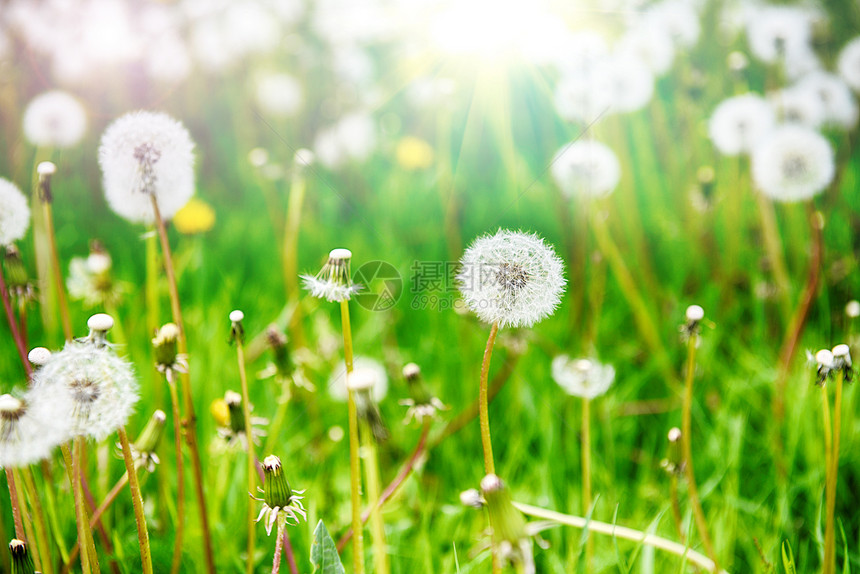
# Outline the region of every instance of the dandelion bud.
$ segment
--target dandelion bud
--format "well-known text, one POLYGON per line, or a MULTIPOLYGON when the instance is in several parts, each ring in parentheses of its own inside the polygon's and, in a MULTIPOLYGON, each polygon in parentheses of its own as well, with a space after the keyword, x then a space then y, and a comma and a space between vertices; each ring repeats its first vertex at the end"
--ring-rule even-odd
POLYGON ((150 418, 146 425, 139 435, 133 446, 138 453, 151 453, 156 450, 161 440, 166 422, 166 415, 164 411, 160 410, 156 410, 150 418))
POLYGON ((845 312, 848 317, 852 319, 860 317, 860 301, 853 300, 846 304, 845 312))
MULTIPOLYGON (((5 251, 4 268, 8 290, 12 296, 27 301, 34 299, 35 295, 35 288, 34 283, 29 276, 18 249, 13 245, 7 245, 5 251)), ((0 213, 0 219, 2 219, 2 213, 0 213)))
POLYGON ((46 161, 38 164, 37 169, 39 184, 40 199, 46 203, 51 203, 53 200, 51 188, 51 178, 57 171, 56 165, 51 162, 46 161))
POLYGON ((681 429, 674 427, 668 431, 669 451, 666 459, 661 461, 661 465, 669 474, 681 474, 684 469, 684 460, 681 441, 682 436, 681 429))
POLYGON ((460 500, 463 505, 477 509, 483 508, 484 502, 480 493, 477 489, 469 489, 460 493, 460 500))
POLYGON ((45 347, 37 347, 30 350, 28 354, 28 360, 34 367, 39 368, 47 363, 51 356, 51 352, 45 347))
POLYGON ((697 171, 697 177, 702 195, 706 198, 710 198, 713 192, 715 180, 715 172, 712 166, 702 166, 697 171))
POLYGON ((12 559, 12 574, 35 574, 34 562, 26 545, 23 541, 14 538, 9 545, 9 549, 12 559))
POLYGON ((242 406, 242 395, 233 391, 227 391, 224 396, 224 400, 227 406, 229 415, 229 426, 232 432, 237 434, 245 432, 245 418, 242 406))
POLYGON ((180 331, 177 325, 173 323, 167 323, 160 328, 152 340, 155 352, 155 361, 157 366, 163 366, 167 367, 173 365, 177 362, 178 352, 178 339, 180 335, 180 331))
POLYGON ((280 458, 274 455, 270 455, 264 459, 262 466, 264 471, 264 502, 271 508, 283 508, 290 504, 292 496, 292 491, 288 482, 283 472, 280 458))
POLYGON ((448 408, 436 397, 431 394, 426 385, 421 375, 420 367, 414 363, 409 363, 403 367, 403 375, 408 384, 411 398, 400 401, 400 404, 409 407, 404 423, 405 424, 414 419, 421 423, 428 418, 435 418, 438 410, 444 410, 448 408))
POLYGON ((534 566, 531 543, 526 527, 526 522, 522 514, 513 506, 509 491, 503 481, 497 475, 489 474, 482 479, 480 487, 488 510, 494 550, 501 559, 520 566, 527 572, 534 572, 534 566))
POLYGON ((274 355, 274 364, 278 374, 284 377, 288 376, 291 370, 291 362, 289 352, 287 345, 288 338, 273 327, 269 327, 266 333, 266 337, 274 355))
POLYGON ((413 363, 409 363, 404 366, 402 372, 404 377, 409 383, 413 383, 418 380, 420 380, 421 370, 417 364, 413 363))
POLYGON ((240 310, 234 310, 229 313, 229 318, 231 322, 231 331, 230 340, 231 342, 236 341, 240 344, 244 344, 244 329, 242 323, 245 314, 240 310))

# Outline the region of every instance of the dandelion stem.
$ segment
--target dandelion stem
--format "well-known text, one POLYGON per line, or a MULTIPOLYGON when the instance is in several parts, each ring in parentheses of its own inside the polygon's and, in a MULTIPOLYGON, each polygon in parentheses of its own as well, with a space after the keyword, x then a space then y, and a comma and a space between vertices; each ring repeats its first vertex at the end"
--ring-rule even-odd
MULTIPOLYGON (((585 396, 582 401, 582 442, 581 446, 582 466, 582 481, 583 513, 587 514, 591 511, 592 499, 591 466, 590 399, 585 396)), ((586 542, 586 571, 591 571, 591 567, 593 555, 593 540, 590 536, 586 542)))
MULTIPOLYGON (((96 527, 100 522, 101 517, 119 495, 123 488, 127 485, 129 480, 127 471, 122 476, 108 493, 105 498, 99 506, 93 513, 89 520, 90 528, 96 527)), ((71 565, 78 556, 80 549, 79 540, 74 546, 69 554, 66 567, 64 568, 63 573, 66 574, 70 571, 71 565)))
POLYGON ((67 341, 73 338, 70 318, 66 296, 60 267, 53 220, 52 201, 50 197, 42 193, 42 201, 46 231, 50 253, 50 262, 56 290, 60 315, 61 319, 64 336, 67 341))
MULTIPOLYGON (((237 358, 242 394, 242 404, 245 427, 244 431, 247 441, 247 484, 248 492, 255 492, 256 482, 256 458, 252 432, 249 390, 245 366, 244 352, 242 339, 240 335, 236 340, 237 358)), ((249 498, 247 505, 247 522, 248 528, 246 573, 252 574, 254 569, 254 557, 255 539, 253 526, 254 522, 254 498, 249 498)))
POLYGON ((348 300, 340 301, 343 336, 344 340, 344 352, 348 393, 348 408, 350 455, 351 498, 352 509, 353 547, 353 570, 355 574, 364 574, 364 567, 363 534, 361 515, 359 443, 357 413, 354 392, 349 388, 348 380, 353 370, 353 355, 352 340, 348 304, 348 300))
POLYGON ((720 570, 712 560, 682 544, 651 534, 630 528, 597 521, 577 516, 569 515, 513 501, 514 506, 526 515, 582 529, 588 528, 589 532, 593 532, 633 541, 666 551, 684 558, 699 567, 711 572, 722 574, 727 574, 724 570, 720 570))
MULTIPOLYGON (((206 571, 211 574, 215 572, 214 558, 204 489, 202 468, 197 441, 196 428, 196 416, 191 391, 190 372, 186 368, 181 377, 183 396, 186 409, 185 427, 186 431, 185 438, 190 452, 195 486, 195 490, 201 523, 206 571)), ((169 242, 164 222, 161 216, 155 195, 152 195, 152 205, 161 246, 165 270, 168 281, 173 322, 179 327, 178 348, 179 353, 187 355, 188 351, 187 341, 182 316, 177 285, 169 242)))
POLYGON ((683 521, 678 494, 678 480, 677 475, 673 473, 671 477, 670 488, 670 494, 673 518, 675 523, 679 539, 682 543, 686 543, 686 538, 683 532, 683 521))
POLYGON ((277 521, 277 533, 273 561, 272 574, 278 574, 280 570, 281 558, 284 537, 283 536, 285 529, 285 522, 279 518, 277 521))
POLYGON ((362 423, 360 435, 363 443, 363 449, 366 454, 366 463, 364 467, 367 485, 371 520, 372 539, 373 551, 374 573, 385 574, 389 573, 389 566, 386 547, 384 523, 378 502, 381 497, 377 446, 368 423, 362 423))
POLYGON ((29 466, 21 469, 21 476, 23 479, 23 484, 32 509, 32 514, 36 539, 38 542, 38 551, 41 558, 41 570, 43 574, 53 574, 54 568, 50 548, 49 538, 42 505, 36 487, 35 482, 31 468, 29 466))
POLYGON ((182 452, 182 433, 180 413, 178 393, 175 382, 167 381, 170 393, 174 428, 174 439, 176 455, 177 504, 177 519, 171 570, 171 574, 177 574, 181 564, 186 502, 185 497, 185 489, 184 468, 182 452))
POLYGON ((124 460, 128 476, 138 533, 142 570, 144 574, 152 574, 153 570, 149 541, 148 531, 146 521, 140 487, 128 438, 124 427, 119 427, 118 432, 124 460))
POLYGON ((80 461, 80 450, 83 446, 81 437, 74 439, 74 455, 67 444, 62 445, 61 448, 74 498, 79 544, 82 544, 81 561, 82 574, 89 574, 93 571, 91 563, 91 559, 96 559, 94 544, 86 514, 86 510, 83 498, 83 490, 81 482, 80 461))
POLYGON ((773 273, 773 278, 777 287, 784 317, 789 317, 791 306, 790 300, 791 294, 790 290, 791 286, 786 266, 782 243, 780 237, 772 201, 760 193, 754 193, 758 206, 761 227, 766 251, 773 273))
POLYGON ((33 525, 30 514, 27 510, 26 502, 26 498, 22 484, 23 480, 20 473, 20 469, 13 469, 13 475, 15 478, 15 489, 19 507, 22 511, 23 524, 26 537, 25 539, 31 548, 35 565, 37 570, 41 570, 41 551, 39 544, 33 525))
POLYGON ((832 574, 834 570, 835 546, 834 518, 830 503, 831 496, 835 497, 834 487, 836 482, 833 476, 834 445, 830 410, 826 384, 821 386, 822 404, 822 411, 825 439, 825 454, 826 480, 825 484, 826 512, 824 560, 821 574, 832 574))
MULTIPOLYGON (((406 479, 410 475, 416 464, 425 451, 426 443, 430 428, 429 421, 425 421, 418 443, 410 456, 395 478, 389 484, 375 502, 371 508, 366 509, 362 515, 362 523, 366 523, 370 516, 373 509, 381 509, 385 502, 390 499, 400 486, 406 479)), ((352 537, 354 529, 350 528, 337 542, 337 548, 340 553, 352 537)))
MULTIPOLYGON (((288 301, 298 301, 300 297, 298 278, 298 241, 302 207, 306 189, 306 178, 304 174, 305 165, 299 165, 300 158, 296 158, 288 202, 286 221, 284 233, 283 256, 284 275, 288 301)), ((300 347, 304 345, 301 317, 302 317, 301 307, 297 306, 295 312, 291 318, 289 324, 290 336, 294 344, 300 347)))
POLYGON ((6 468, 5 472, 7 480, 7 484, 10 496, 10 501, 13 517, 15 536, 18 539, 26 542, 27 540, 24 529, 19 498, 13 471, 11 468, 6 468))
POLYGON ((479 415, 485 470, 485 474, 495 474, 495 468, 492 449, 489 419, 488 402, 488 378, 490 362, 495 341, 499 328, 498 322, 494 322, 491 328, 483 357, 480 382, 479 395, 479 415))
POLYGON ((682 408, 682 435, 681 439, 684 450, 685 472, 688 485, 688 496, 702 541, 708 555, 714 563, 714 569, 718 569, 718 561, 708 532, 706 520, 699 499, 693 466, 691 440, 692 436, 691 427, 691 412, 696 351, 698 339, 697 333, 692 333, 689 338, 687 348, 687 367, 684 400, 682 408))
POLYGON ((18 327, 11 304, 9 292, 5 280, 3 272, 2 265, 0 265, 0 299, 2 299, 3 304, 8 324, 22 364, 29 380, 32 375, 32 367, 28 359, 26 346, 22 337, 22 333, 18 327))

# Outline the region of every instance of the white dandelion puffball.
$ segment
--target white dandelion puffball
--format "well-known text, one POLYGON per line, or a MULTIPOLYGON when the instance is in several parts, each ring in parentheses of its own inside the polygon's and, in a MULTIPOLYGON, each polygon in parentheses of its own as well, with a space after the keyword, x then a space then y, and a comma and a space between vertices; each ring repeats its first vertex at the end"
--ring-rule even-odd
POLYGON ((611 111, 616 112, 632 112, 642 109, 652 98, 654 91, 654 74, 646 63, 637 54, 628 53, 618 53, 610 59, 603 71, 605 75, 603 85, 610 95, 611 111))
POLYGON ((501 229, 497 233, 477 238, 463 255, 457 279, 460 292, 465 305, 483 321, 489 323, 499 323, 500 327, 529 327, 553 313, 560 302, 566 282, 563 273, 563 264, 552 247, 548 245, 538 235, 501 229))
POLYGON ((709 122, 709 135, 716 148, 723 154, 732 156, 742 153, 748 153, 765 137, 772 131, 775 123, 775 116, 773 111, 766 100, 757 94, 749 93, 726 99, 717 106, 713 113, 709 122))
POLYGON ((337 169, 349 161, 361 162, 367 159, 375 149, 377 140, 376 125, 372 117, 368 114, 361 112, 353 112, 343 117, 334 125, 319 132, 314 143, 314 153, 321 164, 330 169, 337 169))
POLYGON ((793 86, 768 95, 768 99, 779 119, 784 123, 792 123, 799 124, 812 129, 817 129, 823 124, 825 111, 820 99, 817 95, 808 90, 798 89, 793 86))
POLYGON ((602 69, 592 68, 579 74, 573 73, 567 73, 559 80, 554 92, 554 102, 556 110, 560 117, 569 121, 578 121, 584 123, 590 123, 605 114, 613 114, 612 103, 612 95, 605 85, 608 76, 602 69))
POLYGON ((144 55, 144 65, 150 77, 161 82, 176 83, 182 81, 190 74, 192 67, 191 54, 183 39, 177 34, 169 33, 160 36, 157 41, 148 45, 144 55))
POLYGON ((620 164, 614 152, 607 146, 599 142, 591 140, 579 140, 564 147, 558 151, 551 165, 551 173, 562 193, 568 198, 576 196, 599 197, 608 195, 615 189, 619 182, 621 174, 620 164))
POLYGON ((26 198, 16 185, 4 178, 0 178, 0 246, 7 246, 20 239, 26 234, 30 223, 30 210, 26 198))
POLYGON ((814 95, 819 101, 823 110, 823 116, 824 124, 841 128, 846 130, 856 126, 858 119, 858 104, 848 84, 839 76, 821 71, 815 71, 806 75, 796 83, 795 89, 808 92, 814 95))
POLYGON ((755 57, 765 63, 774 63, 781 60, 786 60, 796 54, 809 51, 812 34, 812 21, 809 13, 805 10, 797 7, 781 6, 764 6, 753 11, 749 16, 747 24, 747 34, 750 50, 755 57))
POLYGON ((571 395, 589 399, 605 394, 612 384, 615 377, 615 369, 610 365, 603 365, 592 359, 572 359, 566 355, 559 355, 553 359, 551 366, 552 377, 559 386, 567 393, 571 395))
POLYGON ((673 40, 676 45, 687 48, 694 46, 698 41, 701 30, 700 19, 691 2, 683 0, 664 0, 646 9, 644 14, 643 23, 644 27, 661 29, 673 40))
POLYGON ((86 131, 87 123, 86 111, 81 103, 74 97, 65 91, 53 90, 38 95, 28 104, 23 117, 23 131, 28 141, 35 146, 66 148, 76 145, 83 137, 86 131))
POLYGON ((70 432, 72 436, 90 436, 100 441, 126 423, 138 398, 138 384, 130 363, 120 358, 107 346, 96 345, 92 340, 67 342, 63 350, 52 354, 49 360, 34 375, 32 389, 40 398, 59 397, 70 405, 72 421, 70 432))
POLYGON ((838 71, 841 76, 855 92, 860 92, 860 35, 845 45, 839 55, 837 66, 838 71))
POLYGON ((769 197, 777 201, 790 202, 808 199, 819 193, 832 181, 835 172, 834 153, 828 141, 816 131, 796 125, 786 125, 776 129, 772 134, 755 149, 752 155, 752 174, 756 187, 769 197))
POLYGON ((620 39, 615 49, 618 53, 638 56, 649 68, 655 75, 663 75, 671 69, 675 54, 675 47, 668 33, 659 27, 648 27, 640 25, 627 31, 620 39))
POLYGON ((291 116, 298 112, 303 102, 302 88, 298 81, 290 75, 279 73, 271 73, 260 76, 257 80, 255 90, 256 101, 262 111, 277 117, 286 117, 291 116))
POLYGON ((71 420, 68 409, 69 405, 56 396, 41 396, 31 391, 20 398, 7 394, 0 396, 0 468, 12 468, 23 467, 48 457, 53 449, 68 438, 71 420))
MULTIPOLYGON (((371 397, 377 403, 383 400, 387 394, 388 388, 388 377, 384 366, 379 362, 373 359, 359 356, 354 359, 352 378, 363 382, 370 390, 371 397)), ((334 399, 340 402, 345 402, 348 398, 346 367, 344 363, 340 362, 333 371, 328 381, 329 394, 334 399)))
POLYGON ((119 215, 132 222, 153 223, 152 195, 156 200, 162 218, 169 219, 188 202, 194 192, 194 145, 188 132, 182 124, 164 113, 140 111, 126 114, 109 125, 102 136, 99 152, 99 161, 103 174, 103 187, 109 205, 119 215))

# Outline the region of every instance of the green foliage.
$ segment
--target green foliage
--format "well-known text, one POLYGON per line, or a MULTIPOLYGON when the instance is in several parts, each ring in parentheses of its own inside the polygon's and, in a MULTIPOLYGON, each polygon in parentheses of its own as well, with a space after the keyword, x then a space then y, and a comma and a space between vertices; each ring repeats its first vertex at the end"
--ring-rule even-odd
POLYGON ((317 525, 314 531, 314 539, 311 548, 310 560, 314 568, 313 572, 316 574, 345 574, 345 570, 342 564, 335 544, 322 520, 320 520, 317 525))

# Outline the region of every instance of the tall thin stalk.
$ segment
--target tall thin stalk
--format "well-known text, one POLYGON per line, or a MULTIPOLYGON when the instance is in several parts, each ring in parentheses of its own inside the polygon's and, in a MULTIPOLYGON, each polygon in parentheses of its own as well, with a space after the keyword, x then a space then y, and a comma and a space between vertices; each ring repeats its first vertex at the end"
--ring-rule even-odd
POLYGON ((168 381, 174 426, 174 437, 176 465, 177 495, 177 520, 174 538, 174 548, 171 569, 171 574, 178 574, 181 563, 186 503, 185 496, 185 490, 184 467, 182 451, 182 433, 178 393, 175 381, 168 381))
POLYGON ((707 552, 714 564, 714 570, 718 569, 718 562, 708 530, 705 516, 700 503, 693 466, 691 440, 692 436, 691 427, 691 412, 696 351, 698 339, 698 333, 692 332, 689 337, 687 347, 687 367, 684 398, 682 410, 682 440, 684 451, 685 470, 688 486, 688 495, 700 536, 707 552))
MULTIPOLYGON (((582 465, 582 483, 583 513, 587 515, 590 511, 592 503, 591 457, 591 438, 590 425, 591 421, 590 408, 590 399, 587 397, 582 397, 582 425, 581 429, 582 439, 581 449, 582 465)), ((586 542, 586 571, 591 571, 591 567, 593 555, 593 540, 590 536, 586 542)))
POLYGON ((24 529, 21 511, 21 506, 16 485, 16 482, 12 468, 5 468, 5 472, 7 480, 7 484, 10 496, 10 501, 12 512, 16 539, 27 541, 24 529))
POLYGON ((272 574, 278 574, 280 570, 282 551, 284 539, 285 522, 279 519, 277 522, 277 529, 276 544, 274 552, 273 561, 272 574))
MULTIPOLYGON (((247 476, 248 492, 254 493, 257 484, 256 457, 252 431, 249 390, 245 366, 245 362, 242 336, 238 335, 235 339, 237 352, 237 358, 242 394, 242 404, 247 444, 247 476)), ((254 558, 255 539, 253 526, 254 522, 254 504, 253 499, 249 498, 247 506, 247 520, 248 528, 246 573, 252 574, 254 570, 254 558)))
POLYGON ((40 194, 43 208, 45 226, 50 252, 50 263, 56 291, 61 320, 64 336, 67 341, 72 339, 73 337, 67 299, 59 261, 55 232, 54 228, 52 206, 52 197, 49 189, 45 187, 40 194))
POLYGON ((79 437, 74 440, 74 454, 67 444, 61 445, 61 448, 74 498, 78 538, 82 548, 81 555, 81 566, 83 574, 91 574, 94 569, 98 572, 97 556, 90 528, 83 496, 83 489, 81 481, 80 462, 81 450, 83 446, 83 439, 79 437), (94 559, 96 563, 94 567, 92 563, 94 559))
POLYGON ((498 322, 493 322, 490 332, 483 357, 480 380, 479 395, 479 414, 484 462, 485 470, 485 474, 495 474, 495 468, 491 440, 488 405, 488 379, 490 363, 494 345, 499 328, 498 322))
MULTIPOLYGON (((298 301, 300 297, 298 278, 298 244, 302 207, 307 185, 304 170, 308 166, 301 164, 302 160, 297 153, 294 162, 284 233, 283 246, 283 263, 285 284, 288 301, 298 301)), ((302 310, 298 305, 289 323, 289 331, 293 343, 298 346, 304 346, 302 327, 302 310)))
POLYGON ((821 574, 833 574, 835 553, 835 537, 833 515, 830 511, 831 482, 835 482, 832 477, 833 439, 831 417, 826 385, 821 385, 822 412, 825 440, 825 469, 826 480, 825 485, 827 510, 826 514, 824 560, 821 574))
POLYGON ((361 426, 360 436, 363 443, 363 452, 367 453, 364 467, 368 492, 368 498, 371 514, 371 524, 374 568, 374 574, 388 574, 389 568, 385 537, 384 523, 378 502, 381 497, 381 492, 378 461, 378 451, 376 441, 368 424, 364 422, 361 426))
POLYGON ((142 571, 145 574, 152 574, 153 570, 152 560, 150 550, 148 531, 146 521, 140 487, 128 438, 124 427, 120 427, 117 432, 119 437, 127 473, 129 478, 129 482, 138 533, 142 571))
POLYGON ((30 467, 25 467, 20 471, 23 481, 23 485, 32 510, 32 514, 34 526, 34 531, 38 545, 37 551, 41 559, 41 569, 43 574, 53 574, 54 570, 50 547, 49 536, 42 505, 35 482, 32 471, 30 467))
MULTIPOLYGON (((357 411, 354 394, 347 383, 348 395, 348 408, 349 430, 351 491, 353 542, 353 570, 355 574, 364 574, 364 568, 363 530, 361 517, 360 470, 358 424, 357 411)), ((347 382, 353 371, 353 349, 348 304, 348 300, 342 300, 340 304, 343 336, 344 342, 344 352, 347 382)))
POLYGON ((2 266, 0 264, 0 295, 12 337, 19 355, 19 358, 25 370, 28 380, 32 375, 32 367, 29 361, 26 346, 17 322, 16 322, 7 285, 6 284, 2 266))
MULTIPOLYGON (((186 442, 190 450, 195 489, 201 523, 206 571, 210 574, 215 572, 214 558, 203 481, 202 466, 197 442, 196 423, 196 416, 193 403, 189 370, 185 369, 181 377, 183 394, 186 410, 185 426, 186 432, 186 442)), ((155 195, 151 195, 154 215, 163 254, 165 271, 168 281, 173 322, 179 327, 178 352, 187 356, 188 349, 171 252, 164 222, 161 216, 155 195)))

